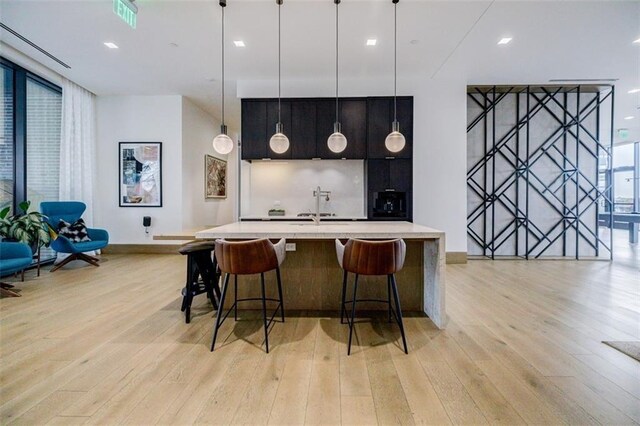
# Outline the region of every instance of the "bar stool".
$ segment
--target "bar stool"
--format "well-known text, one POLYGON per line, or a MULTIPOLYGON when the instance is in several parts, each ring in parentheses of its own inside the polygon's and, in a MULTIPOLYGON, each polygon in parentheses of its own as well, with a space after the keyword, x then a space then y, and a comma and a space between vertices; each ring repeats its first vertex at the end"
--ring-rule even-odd
POLYGON ((218 284, 219 275, 212 260, 212 252, 216 246, 214 242, 203 241, 205 242, 194 242, 186 244, 179 249, 180 254, 187 256, 187 275, 185 287, 182 290, 183 297, 181 311, 185 312, 185 317, 186 323, 190 323, 190 315, 191 305, 194 297, 200 294, 205 293, 215 309, 219 309, 217 302, 220 298, 220 290, 218 284))
POLYGON ((346 305, 351 303, 351 316, 346 318, 349 326, 348 355, 350 355, 353 329, 355 320, 356 302, 382 302, 388 305, 389 322, 393 314, 400 329, 405 353, 408 353, 397 286, 394 274, 402 269, 406 253, 406 243, 401 239, 382 241, 371 241, 355 239, 349 239, 345 245, 336 239, 336 251, 339 263, 344 272, 343 277, 341 311, 341 323, 344 323, 346 305), (387 275, 387 300, 373 299, 357 299, 358 275, 387 275), (346 296, 348 276, 348 272, 355 273, 355 280, 352 300, 345 300, 346 296), (392 306, 391 298, 393 292, 395 310, 392 306))
POLYGON ((266 351, 269 354, 268 329, 280 308, 282 322, 284 322, 283 300, 280 271, 280 266, 285 258, 285 238, 274 245, 267 239, 233 242, 218 238, 215 242, 215 254, 220 270, 225 274, 219 308, 217 313, 212 342, 211 351, 214 349, 219 328, 226 319, 233 308, 234 318, 237 322, 237 302, 262 300, 262 305, 266 351), (237 275, 243 275, 260 274, 262 297, 237 299, 237 275), (276 274, 279 299, 266 298, 264 273, 275 269, 276 274), (230 275, 234 275, 234 302, 225 315, 222 314, 229 281, 230 275), (266 301, 278 302, 273 314, 267 321, 266 301))

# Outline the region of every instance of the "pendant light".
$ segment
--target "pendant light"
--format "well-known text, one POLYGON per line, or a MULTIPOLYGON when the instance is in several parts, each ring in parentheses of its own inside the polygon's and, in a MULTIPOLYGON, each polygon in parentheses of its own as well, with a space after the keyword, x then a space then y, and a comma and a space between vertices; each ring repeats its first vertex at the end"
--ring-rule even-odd
POLYGON ((229 154, 233 149, 234 144, 231 138, 227 134, 227 127, 225 124, 225 99, 224 92, 225 88, 224 46, 224 9, 226 6, 226 0, 220 0, 219 3, 222 13, 222 122, 220 132, 213 140, 212 143, 214 150, 218 153, 224 155, 229 154))
POLYGON ((405 137, 400 133, 399 124, 397 120, 397 4, 400 0, 392 0, 394 7, 394 119, 392 125, 392 130, 385 140, 385 147, 391 152, 396 153, 402 150, 406 143, 405 137))
POLYGON ((334 0, 336 7, 336 120, 334 124, 334 132, 329 137, 327 141, 328 148, 335 153, 340 153, 346 149, 347 143, 347 139, 341 132, 341 125, 339 121, 338 88, 338 22, 338 6, 341 0, 334 0))
POLYGON ((282 154, 288 150, 290 145, 288 137, 283 133, 283 126, 281 122, 281 6, 284 0, 276 0, 278 7, 278 121, 276 125, 276 132, 271 138, 269 144, 272 151, 278 154, 282 154))

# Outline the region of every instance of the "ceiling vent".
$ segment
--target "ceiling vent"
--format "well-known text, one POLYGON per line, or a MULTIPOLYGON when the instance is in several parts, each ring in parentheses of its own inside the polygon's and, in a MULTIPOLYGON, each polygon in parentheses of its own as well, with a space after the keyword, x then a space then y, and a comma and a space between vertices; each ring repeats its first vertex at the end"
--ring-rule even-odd
POLYGON ((48 57, 64 67, 71 70, 71 67, 64 62, 59 59, 33 42, 12 29, 0 21, 0 27, 37 50, 48 57))
POLYGON ((610 83, 620 80, 616 78, 591 79, 587 78, 576 78, 574 79, 550 79, 549 82, 560 83, 570 83, 574 82, 585 83, 610 83))

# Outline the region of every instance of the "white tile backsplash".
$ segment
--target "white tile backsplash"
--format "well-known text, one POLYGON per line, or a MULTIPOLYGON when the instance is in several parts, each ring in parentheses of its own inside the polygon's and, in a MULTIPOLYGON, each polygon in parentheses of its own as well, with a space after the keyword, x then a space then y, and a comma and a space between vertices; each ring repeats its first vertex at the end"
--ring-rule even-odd
POLYGON ((287 216, 305 212, 315 212, 315 198, 312 193, 319 185, 323 191, 331 191, 329 202, 321 198, 320 208, 321 212, 333 213, 342 217, 366 217, 365 205, 364 160, 301 160, 275 161, 257 161, 243 164, 242 192, 243 196, 242 217, 267 216, 269 209, 276 207, 284 209, 287 216))

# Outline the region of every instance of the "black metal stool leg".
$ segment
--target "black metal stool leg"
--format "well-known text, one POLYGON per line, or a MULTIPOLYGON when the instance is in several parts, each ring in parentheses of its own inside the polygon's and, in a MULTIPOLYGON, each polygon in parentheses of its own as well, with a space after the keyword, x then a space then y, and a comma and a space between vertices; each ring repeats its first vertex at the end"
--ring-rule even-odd
POLYGON ((277 283, 279 296, 279 301, 280 305, 281 315, 282 322, 285 322, 284 308, 283 301, 283 294, 282 289, 281 276, 279 266, 276 270, 277 283))
POLYGON ((234 320, 237 321, 238 319, 237 313, 238 287, 238 277, 236 274, 234 277, 234 320))
POLYGON ((355 277, 353 297, 352 304, 352 310, 351 317, 349 334, 348 349, 348 355, 350 355, 352 336, 355 323, 356 300, 357 293, 358 279, 358 274, 356 274, 355 277))
POLYGON ((348 272, 345 270, 343 274, 342 293, 340 312, 341 316, 341 324, 344 324, 345 304, 345 301, 347 288, 347 284, 348 272))
POLYGON ((211 351, 214 351, 214 349, 219 328, 223 310, 224 310, 224 303, 229 281, 229 274, 226 274, 223 285, 221 297, 216 316, 216 320, 215 324, 213 337, 212 340, 211 351))
POLYGON ((399 298, 395 276, 394 274, 391 274, 390 277, 392 285, 395 302, 396 315, 399 327, 400 327, 401 334, 405 353, 408 354, 408 352, 406 340, 405 333, 403 325, 403 319, 400 305, 399 298))
POLYGON ((262 299, 262 305, 263 315, 264 327, 265 337, 266 353, 269 353, 268 332, 267 312, 266 309, 266 295, 265 286, 264 273, 261 273, 261 277, 262 299))
POLYGON ((390 323, 392 320, 392 316, 391 297, 391 278, 389 274, 387 277, 387 283, 388 297, 387 301, 388 305, 388 322, 390 323))

